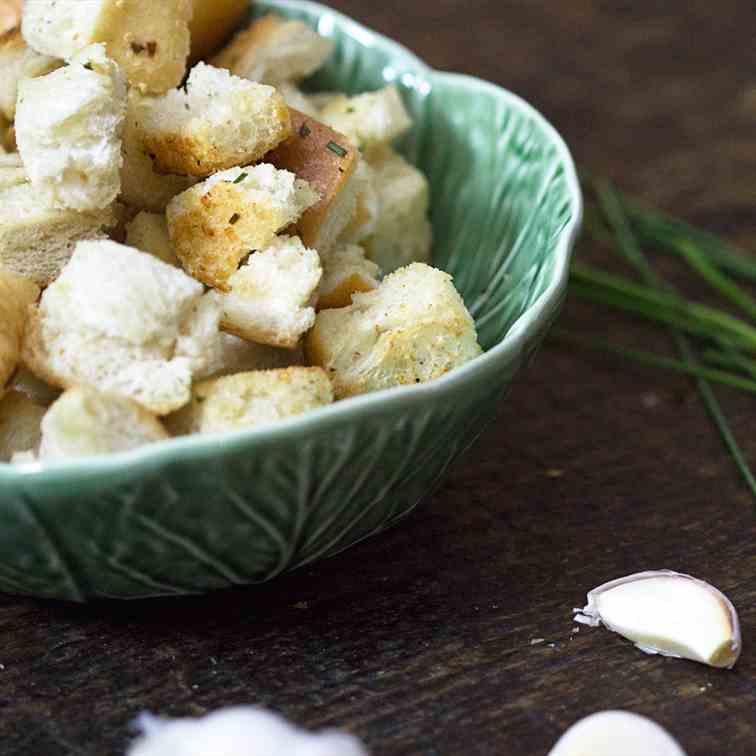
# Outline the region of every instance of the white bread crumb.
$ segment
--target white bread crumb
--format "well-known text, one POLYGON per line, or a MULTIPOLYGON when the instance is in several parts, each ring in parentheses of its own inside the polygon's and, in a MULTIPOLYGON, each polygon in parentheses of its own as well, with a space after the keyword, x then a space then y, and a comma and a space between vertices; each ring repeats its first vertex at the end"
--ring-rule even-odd
POLYGON ((220 307, 212 297, 203 297, 203 287, 184 273, 145 253, 109 241, 79 242, 71 260, 59 277, 44 293, 38 308, 33 308, 24 343, 24 362, 38 375, 51 384, 64 388, 85 385, 134 400, 155 414, 166 414, 183 406, 189 399, 193 373, 206 369, 217 333, 220 307))
POLYGON ((329 404, 333 402, 333 391, 327 375, 321 368, 294 367, 285 369, 242 373, 202 382, 195 386, 190 404, 169 419, 170 427, 175 432, 184 434, 199 433, 220 433, 262 425, 298 415, 329 404))
POLYGON ((136 113, 142 144, 152 156, 159 172, 206 177, 225 169, 256 162, 291 134, 291 121, 285 100, 274 88, 234 76, 226 70, 200 63, 192 69, 185 89, 174 89, 159 97, 145 97, 140 102, 136 113))
POLYGON ((74 57, 69 65, 46 75, 20 81, 16 119, 16 135, 19 151, 29 178, 36 189, 47 197, 52 206, 84 211, 102 209, 111 204, 120 192, 121 148, 121 135, 126 105, 126 87, 116 65, 105 56, 104 45, 93 45, 83 50, 74 57))
POLYGON ((320 256, 324 271, 319 290, 318 309, 324 309, 348 307, 352 302, 352 295, 359 292, 370 292, 379 286, 381 273, 380 268, 374 263, 366 258, 364 249, 358 245, 343 244, 320 256))
POLYGON ((126 226, 126 241, 127 245, 148 253, 156 257, 166 263, 175 267, 181 267, 172 245, 169 234, 167 221, 164 214, 141 211, 126 226))
POLYGON ((322 276, 320 258, 316 251, 305 247, 299 237, 280 236, 266 247, 250 255, 248 260, 229 280, 230 291, 220 297, 223 310, 222 323, 224 329, 250 341, 277 347, 294 348, 303 334, 311 328, 315 320, 315 311, 311 305, 322 276))
POLYGON ((309 76, 319 69, 331 55, 335 47, 334 42, 316 33, 300 20, 289 20, 270 14, 253 22, 248 28, 240 32, 211 62, 216 66, 229 69, 234 74, 255 81, 276 85, 285 81, 299 81, 309 76))
POLYGON ((334 98, 320 110, 320 118, 331 127, 344 134, 362 151, 368 151, 376 147, 390 144, 409 130, 412 126, 412 121, 395 86, 391 85, 383 89, 350 97, 345 96, 334 98))
POLYGON ((423 264, 416 263, 393 273, 373 292, 354 295, 352 305, 346 308, 321 311, 305 342, 305 350, 310 363, 326 369, 334 385, 336 396, 341 398, 402 385, 422 383, 436 379, 480 354, 475 325, 449 275, 423 264))
POLYGON ((293 173, 275 168, 267 163, 243 168, 234 168, 217 174, 173 199, 168 205, 167 216, 170 236, 177 255, 185 269, 196 278, 223 291, 229 291, 229 279, 237 270, 241 261, 253 251, 270 245, 278 233, 297 221, 305 210, 317 202, 319 197, 307 182, 297 179, 293 173))
POLYGON ((169 438, 168 433, 156 418, 137 403, 122 397, 101 393, 89 387, 78 387, 66 391, 47 411, 41 423, 41 442, 39 452, 40 460, 58 460, 121 452, 134 449, 169 438))
POLYGON ((294 349, 283 349, 260 344, 243 339, 229 333, 221 332, 212 353, 212 357, 205 371, 197 375, 196 379, 204 379, 215 378, 243 372, 278 369, 305 365, 304 356, 301 347, 294 349))

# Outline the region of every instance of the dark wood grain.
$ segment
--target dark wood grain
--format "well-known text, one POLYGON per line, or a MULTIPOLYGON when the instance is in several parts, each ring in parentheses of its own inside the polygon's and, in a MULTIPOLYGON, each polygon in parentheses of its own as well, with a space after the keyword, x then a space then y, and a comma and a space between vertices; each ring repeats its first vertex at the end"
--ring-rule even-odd
MULTIPOLYGON (((343 725, 364 739, 374 754, 546 754, 565 726, 596 709, 623 707, 652 716, 677 734, 690 756, 746 756, 756 753, 756 536, 754 508, 689 382, 551 344, 513 389, 493 426, 430 501, 398 529, 324 564, 260 588, 195 599, 79 607, 0 597, 0 751, 4 754, 119 754, 126 747, 129 722, 144 708, 171 715, 197 714, 229 704, 263 703, 308 726, 343 725), (651 567, 689 571, 722 587, 740 609, 746 649, 736 671, 720 672, 690 663, 645 656, 604 630, 573 629, 571 610, 591 587, 622 574, 651 567)), ((506 85, 535 103, 564 133, 580 163, 649 199, 756 248, 756 4, 743 2, 579 0, 466 0, 335 0, 334 6, 405 42, 434 66, 471 73, 506 85)), ((563 326, 662 350, 670 347, 663 334, 572 301, 564 314, 563 326)), ((750 459, 756 461, 753 400, 722 390, 721 397, 750 459)), ((583 246, 580 254, 599 260, 603 251, 583 246)), ((683 275, 665 262, 667 274, 683 275)))

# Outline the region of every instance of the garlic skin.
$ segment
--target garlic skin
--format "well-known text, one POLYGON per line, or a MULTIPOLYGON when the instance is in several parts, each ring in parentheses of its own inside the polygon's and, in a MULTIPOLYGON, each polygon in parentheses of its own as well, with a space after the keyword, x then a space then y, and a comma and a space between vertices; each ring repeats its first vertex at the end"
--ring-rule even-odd
POLYGON ((356 738, 345 733, 331 730, 315 733, 309 733, 292 725, 278 715, 256 707, 235 707, 217 711, 199 719, 165 719, 144 714, 136 721, 143 734, 132 744, 127 756, 226 756, 344 756, 367 756, 367 752, 356 738))
POLYGON ((709 584, 685 574, 669 571, 652 571, 639 573, 606 583, 588 593, 586 608, 575 610, 575 621, 592 626, 604 625, 608 629, 634 642, 638 648, 646 653, 686 659, 721 668, 732 668, 738 660, 741 650, 741 636, 738 616, 734 606, 724 594, 709 584))
POLYGON ((580 721, 567 730, 550 752, 548 756, 686 756, 685 752, 669 733, 650 719, 630 712, 619 710, 611 710, 592 715, 580 721))

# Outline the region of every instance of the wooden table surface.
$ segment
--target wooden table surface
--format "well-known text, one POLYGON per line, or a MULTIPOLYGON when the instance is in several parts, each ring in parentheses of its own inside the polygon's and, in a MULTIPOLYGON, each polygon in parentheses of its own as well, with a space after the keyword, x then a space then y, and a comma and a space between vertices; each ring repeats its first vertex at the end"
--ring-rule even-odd
MULTIPOLYGON (((168 715, 194 715, 228 704, 259 703, 280 711, 305 726, 346 726, 365 740, 373 754, 544 754, 572 721, 599 709, 620 707, 650 715, 673 731, 691 756, 756 754, 756 511, 689 382, 549 343, 529 372, 519 378, 491 428, 431 499, 398 529, 316 567, 262 587, 196 599, 76 606, 0 597, 0 750, 4 754, 122 754, 129 739, 128 723, 144 708, 168 715), (665 567, 693 573, 722 587, 740 609, 746 649, 735 672, 716 671, 691 663, 645 656, 606 630, 574 629, 570 612, 593 586, 625 573, 665 567)), ((335 6, 405 43, 436 67, 459 70, 501 83, 532 101, 561 129, 580 164, 694 221, 756 248, 756 4, 739 0, 669 0, 506 0, 334 0, 335 6)), ((636 322, 570 301, 561 325, 575 332, 600 334, 649 348, 670 349, 666 337, 636 322)), ((750 460, 756 460, 753 400, 722 390, 720 396, 750 460)), ((598 261, 606 254, 582 244, 580 255, 598 261)))

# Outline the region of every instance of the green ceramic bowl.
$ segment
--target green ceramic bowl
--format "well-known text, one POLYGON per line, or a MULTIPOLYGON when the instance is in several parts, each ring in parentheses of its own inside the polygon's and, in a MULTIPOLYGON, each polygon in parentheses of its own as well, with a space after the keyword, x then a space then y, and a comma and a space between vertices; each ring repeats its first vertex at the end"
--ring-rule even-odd
POLYGON ((582 202, 572 158, 560 136, 533 108, 509 92, 474 78, 432 71, 403 47, 314 2, 257 1, 255 13, 274 11, 304 20, 337 42, 337 54, 310 86, 359 92, 397 83, 417 125, 400 148, 431 180, 436 265, 451 272, 477 322, 484 356, 431 384, 401 388, 353 399, 271 427, 224 436, 179 439, 130 453, 58 464, 25 472, 0 464, 0 591, 75 600, 102 597, 130 598, 194 593, 269 580, 284 572, 336 553, 399 522, 435 487, 450 464, 478 438, 516 372, 533 356, 558 313, 565 294, 571 252, 580 223, 582 202))

